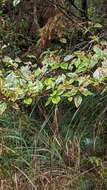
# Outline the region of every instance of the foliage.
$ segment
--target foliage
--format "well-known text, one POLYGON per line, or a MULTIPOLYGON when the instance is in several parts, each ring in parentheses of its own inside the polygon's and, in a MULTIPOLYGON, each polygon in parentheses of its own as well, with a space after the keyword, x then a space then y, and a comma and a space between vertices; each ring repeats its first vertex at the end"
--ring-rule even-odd
POLYGON ((29 189, 42 190, 58 190, 62 189, 69 190, 88 190, 107 189, 107 142, 106 138, 107 134, 107 123, 106 119, 107 111, 107 89, 106 85, 107 75, 107 26, 106 22, 107 4, 106 0, 86 1, 88 0, 78 0, 73 1, 67 0, 33 0, 29 1, 25 0, 1 0, 0 3, 0 183, 0 189, 31 190, 29 189))
POLYGON ((7 107, 7 105, 11 105, 18 110, 18 102, 22 100, 24 104, 30 105, 37 97, 46 97, 47 100, 46 105, 51 104, 49 103, 57 104, 61 101, 67 99, 71 102, 73 98, 76 106, 78 108, 82 101, 82 97, 92 95, 95 91, 101 84, 101 88, 103 91, 106 84, 106 80, 107 74, 106 75, 107 65, 107 59, 106 42, 100 42, 100 45, 94 45, 92 51, 89 52, 79 51, 74 52, 73 54, 65 55, 63 51, 48 51, 41 55, 42 66, 41 68, 37 67, 36 62, 32 63, 31 61, 22 63, 19 57, 14 60, 7 56, 4 56, 1 60, 0 83, 1 105, 1 113, 3 113, 7 107))

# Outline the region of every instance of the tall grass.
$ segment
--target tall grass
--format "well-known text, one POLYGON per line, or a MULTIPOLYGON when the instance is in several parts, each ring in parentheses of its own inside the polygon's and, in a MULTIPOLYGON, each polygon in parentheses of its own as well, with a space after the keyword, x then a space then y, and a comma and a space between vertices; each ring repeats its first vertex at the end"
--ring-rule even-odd
POLYGON ((40 190, 55 190, 59 189, 63 190, 101 190, 107 190, 107 176, 106 151, 106 126, 107 128, 106 119, 106 108, 107 104, 106 95, 102 97, 98 96, 86 99, 84 101, 79 109, 77 110, 71 105, 64 104, 64 111, 60 111, 59 120, 56 117, 55 113, 53 109, 42 117, 34 111, 33 115, 26 113, 17 111, 16 113, 12 112, 5 113, 0 119, 0 178, 1 182, 0 186, 1 190, 10 190, 8 189, 17 190, 24 190, 26 189, 31 190, 35 189, 40 190), (56 132, 53 127, 58 126, 58 131, 56 132), (52 122, 54 121, 58 123, 52 122))

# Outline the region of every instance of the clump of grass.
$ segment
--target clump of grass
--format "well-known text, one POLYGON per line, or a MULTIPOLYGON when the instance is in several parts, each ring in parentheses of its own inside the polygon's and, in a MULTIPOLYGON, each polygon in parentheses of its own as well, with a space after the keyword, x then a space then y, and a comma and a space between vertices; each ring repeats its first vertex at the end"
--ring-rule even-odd
MULTIPOLYGON (((6 190, 12 189, 19 190, 31 189, 44 190, 58 190, 62 189, 69 190, 69 189, 76 190, 85 190, 96 189, 106 190, 106 183, 107 175, 105 155, 105 150, 106 144, 105 140, 106 118, 106 96, 104 97, 98 97, 90 98, 86 99, 78 110, 64 105, 64 110, 58 121, 55 114, 53 116, 53 112, 48 114, 40 120, 39 115, 37 118, 29 116, 27 113, 18 112, 14 113, 7 113, 0 118, 0 171, 1 189, 6 190), (58 129, 57 133, 51 129, 52 121, 52 120, 57 121, 56 126, 57 124, 58 129)), ((52 127, 56 125, 54 124, 52 127)))

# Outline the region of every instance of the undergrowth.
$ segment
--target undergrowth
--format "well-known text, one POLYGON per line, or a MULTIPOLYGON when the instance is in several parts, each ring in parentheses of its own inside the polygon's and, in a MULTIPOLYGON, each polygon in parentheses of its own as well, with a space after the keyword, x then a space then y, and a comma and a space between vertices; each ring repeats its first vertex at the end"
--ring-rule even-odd
POLYGON ((90 1, 90 3, 86 0, 71 1, 59 0, 55 1, 47 0, 30 1, 26 0, 1 0, 0 3, 0 190, 106 190, 107 188, 107 130, 107 64, 107 41, 106 14, 107 10, 106 1, 90 1))
MULTIPOLYGON (((106 94, 102 97, 98 95, 99 96, 92 97, 85 99, 81 106, 76 111, 75 107, 66 104, 63 105, 65 111, 61 111, 60 120, 57 119, 58 131, 53 131, 51 127, 53 124, 52 119, 55 120, 55 115, 53 112, 53 110, 47 114, 47 118, 44 119, 44 116, 37 115, 36 110, 33 110, 33 114, 29 114, 24 112, 19 112, 12 113, 8 111, 2 116, 0 118, 0 148, 0 167, 1 189, 5 190, 12 189, 18 190, 29 189, 47 190, 49 189, 54 190, 61 189, 69 190, 67 189, 78 190, 88 190, 92 189, 95 190, 99 189, 106 190, 107 186, 106 180, 107 180, 106 148, 106 133, 107 129, 106 118, 106 94)), ((62 106, 60 110, 63 110, 62 106)))

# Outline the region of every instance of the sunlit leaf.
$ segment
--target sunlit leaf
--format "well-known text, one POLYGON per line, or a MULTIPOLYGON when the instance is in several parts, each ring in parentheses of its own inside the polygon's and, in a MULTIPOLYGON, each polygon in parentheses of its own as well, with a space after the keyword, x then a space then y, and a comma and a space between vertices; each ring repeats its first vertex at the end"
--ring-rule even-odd
POLYGON ((70 102, 72 102, 73 98, 74 97, 69 97, 68 100, 70 102))
POLYGON ((67 42, 66 38, 60 38, 60 42, 66 44, 67 42))
POLYGON ((19 4, 21 0, 13 0, 13 6, 15 7, 19 4))
POLYGON ((64 62, 70 61, 74 56, 75 55, 66 55, 66 57, 64 57, 64 62))
POLYGON ((66 77, 63 73, 61 76, 60 74, 56 80, 56 84, 58 84, 62 82, 65 82, 63 81, 67 78, 66 77))
POLYGON ((101 76, 100 73, 100 69, 98 67, 98 70, 97 68, 93 74, 93 77, 98 80, 99 80, 101 76))
POLYGON ((101 48, 100 49, 97 45, 93 47, 94 52, 95 52, 98 57, 102 57, 104 54, 104 53, 101 48))
POLYGON ((27 98, 25 99, 24 100, 24 104, 29 105, 33 104, 32 103, 32 98, 27 98))
POLYGON ((41 73, 42 72, 40 68, 36 69, 35 73, 35 77, 38 77, 41 73))
POLYGON ((85 96, 89 96, 93 95, 93 93, 87 89, 84 89, 82 92, 83 95, 85 96))
POLYGON ((21 63, 22 62, 20 58, 18 57, 16 58, 15 59, 16 64, 17 63, 21 63))
POLYGON ((58 96, 54 96, 53 98, 52 96, 52 101, 54 104, 58 104, 61 100, 62 99, 58 96))
POLYGON ((102 28, 102 25, 99 23, 97 23, 93 26, 96 28, 102 28))
POLYGON ((30 68, 29 70, 29 66, 22 66, 21 68, 21 72, 26 79, 30 79, 31 73, 30 68))
POLYGON ((77 69, 79 67, 81 63, 81 59, 79 57, 77 60, 76 58, 75 65, 77 69))
POLYGON ((74 101, 75 105, 77 108, 81 105, 82 101, 82 97, 79 95, 78 95, 74 97, 74 101))
POLYGON ((68 63, 63 63, 59 66, 63 69, 68 69, 68 63))

